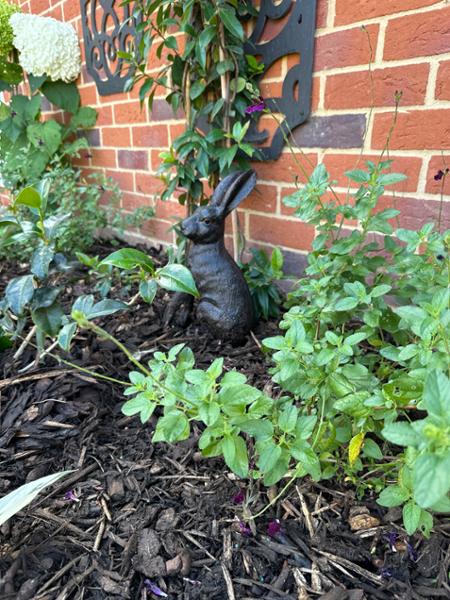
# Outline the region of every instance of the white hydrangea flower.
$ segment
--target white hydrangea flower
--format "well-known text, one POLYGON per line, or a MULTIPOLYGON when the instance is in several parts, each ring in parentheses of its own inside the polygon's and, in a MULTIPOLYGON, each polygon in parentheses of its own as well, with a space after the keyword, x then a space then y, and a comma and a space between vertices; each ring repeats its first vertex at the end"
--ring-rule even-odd
POLYGON ((14 34, 14 45, 20 53, 19 60, 20 64, 25 71, 35 76, 47 75, 52 81, 61 80, 69 82, 77 78, 81 69, 81 55, 76 32, 72 25, 61 22, 53 18, 27 14, 18 13, 11 16, 10 21, 14 34))

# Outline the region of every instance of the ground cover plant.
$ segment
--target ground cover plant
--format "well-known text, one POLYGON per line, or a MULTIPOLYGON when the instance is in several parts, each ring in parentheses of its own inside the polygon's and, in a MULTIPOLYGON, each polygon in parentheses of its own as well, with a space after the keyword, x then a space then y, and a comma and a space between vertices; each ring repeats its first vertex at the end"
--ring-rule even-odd
MULTIPOLYGON (((307 184, 284 201, 296 210, 297 216, 319 228, 304 277, 288 296, 289 309, 280 323, 284 334, 262 340, 265 348, 272 353, 272 377, 281 392, 272 396, 247 384, 245 376, 236 372, 223 373, 223 359, 217 358, 207 370, 196 369, 192 352, 180 344, 166 354, 157 351, 148 365, 134 359, 122 344, 93 322, 78 301, 71 318, 82 328, 87 328, 118 345, 137 368, 130 373, 130 385, 124 392, 131 397, 122 408, 126 415, 138 414, 144 424, 159 406, 162 410, 152 440, 172 443, 188 439, 194 423, 202 424, 198 445, 204 457, 222 456, 230 469, 241 478, 261 479, 269 487, 288 477, 288 485, 307 474, 317 481, 334 477, 351 480, 360 495, 372 490, 379 495, 379 504, 392 507, 402 505, 405 529, 411 534, 419 529, 429 537, 433 524, 432 513, 450 510, 448 467, 450 457, 448 409, 449 369, 449 233, 436 231, 431 223, 418 232, 394 228, 390 222, 399 214, 395 209, 377 210, 377 203, 387 186, 403 179, 403 175, 387 172, 391 162, 382 160, 379 164, 369 162, 366 170, 349 171, 348 176, 361 184, 352 202, 345 205, 324 197, 331 185, 323 164, 317 167, 307 184), (343 236, 343 220, 357 221, 359 227, 343 236)), ((111 257, 105 262, 118 265, 111 257)))

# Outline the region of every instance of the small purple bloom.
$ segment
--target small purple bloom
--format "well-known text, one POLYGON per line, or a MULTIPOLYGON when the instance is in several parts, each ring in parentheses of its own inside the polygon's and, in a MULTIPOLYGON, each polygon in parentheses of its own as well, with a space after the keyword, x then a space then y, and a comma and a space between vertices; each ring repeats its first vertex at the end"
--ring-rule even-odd
POLYGON ((239 521, 240 534, 246 537, 250 537, 252 536, 252 532, 250 528, 242 521, 239 521))
POLYGON ((388 535, 384 536, 386 540, 389 544, 390 550, 393 552, 397 552, 397 550, 395 544, 397 540, 398 536, 398 535, 395 531, 391 531, 388 535))
POLYGON ((17 116, 17 112, 13 110, 11 112, 11 117, 13 117, 13 118, 17 116))
POLYGON ((391 578, 393 575, 391 570, 386 568, 383 568, 380 573, 381 577, 387 579, 391 578))
POLYGON ((252 114, 256 112, 262 112, 266 107, 265 100, 261 97, 260 97, 258 102, 251 105, 246 108, 245 113, 246 115, 252 114))
POLYGON ((435 181, 441 181, 449 172, 449 168, 446 168, 445 171, 441 169, 438 170, 434 177, 435 181))
POLYGON ((281 532, 281 525, 279 520, 275 519, 268 524, 267 528, 267 532, 269 536, 274 537, 281 532))
POLYGON ((245 499, 245 492, 242 488, 233 498, 233 502, 235 505, 239 505, 243 503, 245 499))
POLYGON ((168 598, 168 595, 149 579, 144 579, 144 584, 147 590, 148 591, 156 596, 164 598, 168 598))
POLYGON ((80 502, 80 499, 76 497, 76 496, 73 491, 74 490, 70 490, 65 493, 64 498, 66 501, 73 502, 80 502))
POLYGON ((89 159, 90 159, 94 156, 92 154, 88 153, 87 152, 84 156, 84 158, 89 159))
POLYGON ((407 550, 409 557, 411 561, 416 562, 418 557, 418 555, 411 543, 407 542, 407 550))

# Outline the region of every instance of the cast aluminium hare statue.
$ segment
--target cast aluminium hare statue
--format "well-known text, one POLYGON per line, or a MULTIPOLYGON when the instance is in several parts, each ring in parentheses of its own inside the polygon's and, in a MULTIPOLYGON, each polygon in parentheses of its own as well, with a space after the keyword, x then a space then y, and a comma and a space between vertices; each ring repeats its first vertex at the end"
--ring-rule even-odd
MULTIPOLYGON (((196 313, 198 320, 203 321, 214 334, 221 338, 242 339, 250 330, 254 323, 254 316, 251 297, 248 286, 240 269, 225 248, 224 239, 225 217, 243 201, 256 185, 256 176, 253 170, 236 172, 224 178, 216 188, 209 205, 200 208, 191 216, 183 220, 180 227, 181 231, 191 242, 188 260, 188 265, 192 273, 201 296, 196 313)), ((193 305, 193 296, 179 293, 174 296, 166 311, 165 318, 166 324, 175 321, 180 324, 186 322, 193 305)))

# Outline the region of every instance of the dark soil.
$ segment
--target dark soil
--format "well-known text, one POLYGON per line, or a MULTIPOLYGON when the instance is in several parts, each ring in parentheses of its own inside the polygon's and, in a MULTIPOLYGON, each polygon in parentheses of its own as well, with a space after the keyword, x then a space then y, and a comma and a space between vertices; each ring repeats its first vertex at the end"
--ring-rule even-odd
MULTIPOLYGON (((257 514, 281 488, 266 490, 260 484, 236 481, 219 459, 202 459, 196 448, 196 437, 178 445, 150 444, 154 420, 143 427, 137 418, 124 417, 119 410, 124 400, 120 387, 100 382, 47 356, 38 366, 19 373, 35 359, 35 351, 30 344, 16 361, 13 357, 18 347, 0 354, 1 427, 0 432, 0 497, 31 480, 65 469, 75 469, 74 473, 41 494, 28 508, 9 520, 0 530, 0 599, 45 600, 155 599, 156 586, 171 600, 273 599, 304 600, 318 597, 330 600, 449 598, 448 572, 450 568, 449 521, 440 519, 429 542, 417 535, 409 541, 401 527, 401 511, 381 509, 372 497, 359 501, 350 488, 335 482, 319 485, 303 479, 252 525, 252 531, 242 525, 251 514, 257 514), (77 501, 64 499, 67 491, 73 491, 77 501), (245 503, 235 496, 243 489, 245 503), (274 520, 281 522, 280 532, 274 520)), ((104 325, 135 352, 165 351, 176 343, 185 342, 195 351, 199 367, 207 367, 216 356, 225 356, 225 369, 237 369, 247 374, 251 384, 266 388, 271 385, 266 360, 252 336, 240 347, 222 344, 193 323, 185 330, 164 330, 160 320, 167 299, 161 293, 152 307, 141 305, 107 319, 104 325)), ((78 336, 70 360, 95 371, 125 380, 129 369, 126 358, 110 344, 85 333, 78 336)), ((67 286, 66 302, 93 290, 86 268, 65 275, 61 285, 67 286)), ((276 331, 276 323, 259 324, 254 336, 260 340, 276 331)), ((2 267, 2 283, 21 272, 18 265, 2 267)), ((111 247, 100 247, 97 252, 107 254, 111 247)))

